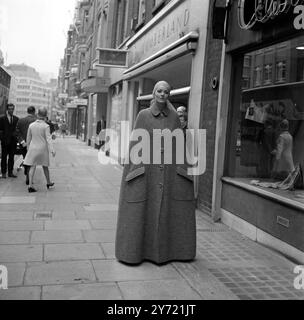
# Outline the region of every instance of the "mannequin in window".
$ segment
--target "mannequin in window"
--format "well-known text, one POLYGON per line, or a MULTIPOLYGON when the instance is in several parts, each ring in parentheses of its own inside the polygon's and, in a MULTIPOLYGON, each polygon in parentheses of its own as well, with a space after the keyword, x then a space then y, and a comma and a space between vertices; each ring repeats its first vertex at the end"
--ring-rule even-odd
POLYGON ((269 178, 271 174, 271 171, 273 167, 274 158, 274 154, 272 152, 274 149, 276 145, 276 137, 275 130, 273 124, 271 120, 266 120, 264 127, 260 134, 260 165, 258 168, 258 176, 261 178, 269 178))
POLYGON ((283 180, 287 178, 289 174, 295 170, 293 159, 293 138, 289 131, 289 123, 287 119, 285 119, 279 124, 280 134, 276 143, 276 148, 271 152, 275 157, 274 165, 272 173, 272 178, 283 180))

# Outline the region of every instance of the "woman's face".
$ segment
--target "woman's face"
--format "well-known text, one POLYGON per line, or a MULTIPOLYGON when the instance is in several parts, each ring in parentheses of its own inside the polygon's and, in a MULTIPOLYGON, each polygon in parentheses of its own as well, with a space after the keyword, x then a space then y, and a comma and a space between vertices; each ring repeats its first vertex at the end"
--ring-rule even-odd
POLYGON ((157 103, 161 103, 162 104, 166 103, 169 97, 170 93, 169 88, 168 90, 167 86, 161 85, 159 86, 158 86, 155 92, 155 99, 157 103))

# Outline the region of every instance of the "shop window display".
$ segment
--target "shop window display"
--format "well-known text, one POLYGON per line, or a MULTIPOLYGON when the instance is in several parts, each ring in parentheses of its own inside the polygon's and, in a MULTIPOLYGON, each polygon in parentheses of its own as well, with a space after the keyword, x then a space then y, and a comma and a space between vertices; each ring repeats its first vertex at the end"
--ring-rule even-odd
POLYGON ((304 36, 244 54, 241 58, 235 60, 239 63, 238 70, 235 75, 236 87, 232 104, 234 108, 231 111, 231 128, 234 133, 230 138, 227 172, 229 177, 238 178, 247 178, 249 183, 253 180, 272 182, 282 181, 301 167, 304 162, 304 150, 303 146, 304 134, 304 36))

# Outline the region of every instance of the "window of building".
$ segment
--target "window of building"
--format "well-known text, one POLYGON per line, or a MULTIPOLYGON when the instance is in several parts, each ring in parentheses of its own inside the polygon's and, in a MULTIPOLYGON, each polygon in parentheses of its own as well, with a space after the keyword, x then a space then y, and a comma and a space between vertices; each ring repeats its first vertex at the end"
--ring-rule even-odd
POLYGON ((152 8, 153 14, 155 14, 165 5, 166 1, 167 0, 153 0, 152 3, 152 8))
POLYGON ((234 84, 233 88, 234 92, 229 113, 229 129, 226 160, 225 176, 240 179, 244 182, 255 183, 254 181, 267 182, 276 182, 283 181, 295 168, 297 163, 304 163, 304 150, 303 146, 304 136, 304 110, 303 97, 304 83, 303 79, 304 57, 304 50, 299 50, 304 43, 304 35, 300 37, 284 42, 284 48, 281 43, 273 45, 258 51, 252 51, 240 56, 235 56, 233 62, 234 77, 232 80, 234 84), (253 81, 250 80, 250 74, 254 74, 253 81))
POLYGON ((139 2, 139 6, 138 21, 138 25, 140 25, 144 23, 145 22, 146 14, 146 0, 140 0, 139 2))
POLYGON ((125 23, 127 11, 126 0, 117 0, 117 7, 115 13, 116 13, 114 26, 115 30, 114 35, 114 47, 118 47, 123 41, 125 37, 125 31, 126 23, 125 23))
POLYGON ((280 61, 276 63, 276 81, 279 82, 286 82, 287 76, 286 61, 280 61))
POLYGON ((265 85, 273 83, 272 82, 272 64, 267 64, 265 65, 264 66, 264 83, 265 85))
POLYGON ((261 85, 262 83, 262 68, 260 66, 256 66, 254 70, 254 86, 256 87, 261 85))

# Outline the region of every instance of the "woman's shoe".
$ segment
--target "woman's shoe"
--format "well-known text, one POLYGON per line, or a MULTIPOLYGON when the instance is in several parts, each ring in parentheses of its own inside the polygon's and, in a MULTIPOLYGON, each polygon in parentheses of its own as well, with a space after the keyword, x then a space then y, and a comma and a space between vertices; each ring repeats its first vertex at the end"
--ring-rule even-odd
POLYGON ((47 189, 49 189, 49 188, 54 186, 56 184, 53 182, 49 184, 47 184, 47 189))
POLYGON ((31 187, 29 187, 28 190, 29 193, 33 193, 38 191, 37 190, 31 187))

